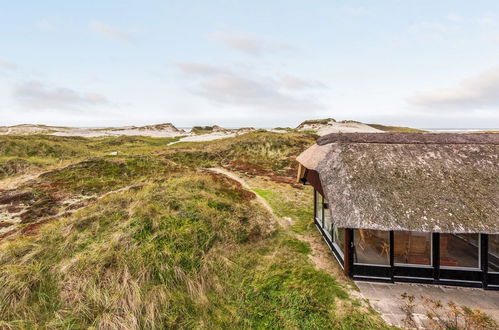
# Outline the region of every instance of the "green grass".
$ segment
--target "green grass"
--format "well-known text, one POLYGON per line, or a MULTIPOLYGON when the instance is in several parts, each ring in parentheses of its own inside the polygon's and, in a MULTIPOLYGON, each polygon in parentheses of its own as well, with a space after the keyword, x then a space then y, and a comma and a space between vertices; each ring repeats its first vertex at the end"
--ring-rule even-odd
POLYGON ((41 157, 5 157, 0 156, 0 180, 9 177, 14 176, 18 174, 24 173, 51 165, 53 162, 45 158, 41 157))
POLYGON ((179 140, 182 137, 173 137, 157 138, 137 136, 119 136, 117 137, 108 137, 89 139, 88 144, 91 149, 104 153, 117 152, 121 155, 142 155, 155 152, 166 148, 168 144, 179 140))
POLYGON ((43 226, 38 234, 2 243, 0 253, 0 326, 18 328, 258 328, 329 328, 332 324, 351 325, 373 328, 385 327, 377 316, 367 311, 360 317, 350 310, 359 304, 351 299, 343 286, 327 274, 314 268, 307 259, 309 249, 306 245, 270 228, 266 212, 249 200, 239 187, 213 177, 194 173, 174 174, 163 183, 149 183, 140 190, 111 195, 70 217, 61 219, 43 226))
POLYGON ((307 125, 326 125, 330 122, 332 121, 335 122, 336 120, 332 118, 325 118, 325 119, 307 120, 303 122, 298 126, 299 128, 304 126, 307 125))
POLYGON ((217 126, 194 126, 191 131, 192 132, 198 135, 208 134, 213 132, 217 126))
POLYGON ((101 157, 115 153, 121 156, 148 155, 156 152, 165 149, 169 143, 176 141, 180 138, 156 138, 125 136, 92 138, 70 137, 62 137, 46 135, 14 136, 5 135, 0 137, 0 179, 29 172, 35 169, 40 169, 60 164, 63 161, 75 161, 84 160, 90 157, 101 157))
POLYGON ((86 144, 86 139, 74 137, 60 137, 44 135, 22 136, 13 136, 5 135, 0 137, 0 155, 4 156, 19 157, 38 157, 62 159, 65 158, 70 158, 83 155, 87 156, 91 154, 91 150, 86 144))
MULTIPOLYGON (((86 139, 43 136, 19 137, 0 137, 0 165, 12 159, 19 170, 10 171, 7 176, 56 164, 62 160, 70 160, 74 164, 42 175, 39 182, 23 187, 32 189, 38 199, 52 204, 60 196, 98 195, 134 184, 136 188, 108 195, 73 214, 47 223, 32 235, 0 242, 0 328, 26 329, 37 328, 103 328, 107 329, 192 328, 272 328, 298 328, 381 329, 387 327, 380 317, 348 294, 348 285, 313 266, 309 259, 312 247, 269 222, 270 215, 233 181, 201 172, 199 168, 242 163, 271 173, 286 175, 295 166, 294 157, 315 141, 315 135, 304 133, 277 134, 258 131, 233 138, 202 143, 183 143, 165 146, 176 139, 165 138, 119 137, 86 139), (118 156, 109 156, 115 150, 118 156)), ((279 216, 288 216, 294 220, 293 230, 304 234, 311 228, 311 191, 296 189, 289 185, 259 182, 255 191, 267 200, 279 216)))
POLYGON ((276 174, 285 175, 296 168, 295 157, 302 151, 315 142, 316 135, 305 133, 289 133, 285 134, 262 131, 256 131, 232 138, 224 139, 202 143, 183 143, 172 146, 164 155, 169 159, 182 165, 194 168, 205 167, 209 167, 217 165, 227 165, 233 163, 256 168, 257 170, 272 172, 276 174))
POLYGON ((313 219, 313 205, 311 200, 312 192, 307 190, 308 195, 302 194, 298 196, 293 196, 292 188, 288 186, 283 186, 279 187, 275 185, 270 189, 265 189, 257 188, 253 189, 256 193, 265 199, 273 209, 277 216, 282 217, 290 217, 294 222, 292 227, 295 232, 304 233, 313 228, 313 222, 310 220, 313 219))
POLYGON ((139 181, 155 177, 166 178, 171 170, 171 166, 154 157, 140 156, 123 158, 94 158, 71 165, 62 169, 45 174, 40 177, 45 183, 60 191, 68 191, 85 195, 108 191, 139 181))

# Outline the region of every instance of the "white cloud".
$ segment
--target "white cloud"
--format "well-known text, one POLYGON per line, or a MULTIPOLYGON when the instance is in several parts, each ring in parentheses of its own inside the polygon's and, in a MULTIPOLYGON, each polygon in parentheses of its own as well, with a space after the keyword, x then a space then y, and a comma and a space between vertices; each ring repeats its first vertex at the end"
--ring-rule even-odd
POLYGON ((367 13, 368 11, 366 7, 359 6, 357 7, 344 7, 343 10, 348 13, 354 15, 361 15, 367 13))
POLYGON ((324 89, 328 87, 325 84, 321 82, 316 80, 312 81, 302 79, 295 76, 287 75, 285 75, 280 79, 282 84, 285 88, 294 90, 309 89, 324 89))
POLYGON ((42 19, 37 23, 36 27, 40 30, 47 32, 52 32, 56 30, 56 26, 52 20, 46 19, 42 19))
POLYGON ((286 93, 286 89, 302 89, 323 88, 322 85, 318 87, 317 82, 310 82, 294 77, 287 76, 285 79, 278 79, 253 75, 249 76, 235 73, 228 69, 197 63, 181 63, 176 66, 191 79, 193 79, 195 87, 190 91, 211 101, 221 104, 246 107, 268 111, 304 111, 324 109, 324 106, 309 96, 306 95, 296 96, 296 92, 293 94, 286 93))
POLYGON ((494 108, 499 111, 499 67, 498 67, 461 82, 457 86, 448 88, 442 88, 437 90, 424 92, 416 95, 408 100, 412 103, 421 106, 439 109, 466 110, 474 110, 484 108, 494 108))
POLYGON ((413 24, 410 28, 411 32, 421 33, 430 32, 442 34, 448 33, 456 29, 451 26, 440 22, 421 22, 419 23, 413 24))
POLYGON ((296 48, 295 46, 266 38, 260 38, 246 33, 238 32, 233 32, 229 33, 216 33, 211 36, 225 45, 230 48, 253 56, 257 56, 269 53, 273 53, 283 51, 288 51, 296 48))
POLYGON ((483 26, 484 27, 495 27, 498 25, 498 21, 496 18, 488 16, 483 16, 485 17, 480 17, 478 20, 479 25, 483 26))
POLYGON ((14 63, 9 61, 3 60, 0 59, 0 69, 2 69, 12 71, 17 70, 18 68, 17 64, 14 63))
POLYGON ((207 64, 192 62, 179 62, 175 64, 183 73, 191 75, 197 75, 208 76, 212 75, 228 73, 229 71, 225 69, 215 66, 207 64))
POLYGON ((461 15, 453 12, 446 14, 446 19, 453 22, 464 22, 465 20, 461 15))
POLYGON ((107 98, 99 94, 93 93, 83 93, 67 88, 56 88, 47 86, 45 83, 38 81, 28 81, 15 87, 13 94, 14 99, 21 105, 28 108, 47 109, 57 109, 78 108, 82 106, 90 106, 108 104, 109 102, 107 98))
POLYGON ((95 21, 91 21, 89 25, 91 30, 95 33, 106 38, 118 41, 125 42, 133 42, 133 38, 132 38, 131 34, 121 29, 116 28, 102 22, 94 20, 95 21))

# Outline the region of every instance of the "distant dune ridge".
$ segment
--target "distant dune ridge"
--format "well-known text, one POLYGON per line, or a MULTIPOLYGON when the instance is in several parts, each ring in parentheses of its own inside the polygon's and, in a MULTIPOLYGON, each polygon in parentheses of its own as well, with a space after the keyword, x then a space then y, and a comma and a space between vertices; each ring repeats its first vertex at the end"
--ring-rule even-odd
MULTIPOLYGON (((113 127, 94 128, 54 126, 26 124, 11 126, 0 126, 0 135, 20 135, 43 134, 58 136, 96 137, 111 136, 135 136, 158 137, 178 137, 183 136, 182 140, 191 141, 207 141, 222 138, 235 136, 256 130, 254 127, 231 128, 224 128, 217 125, 209 126, 194 126, 191 130, 186 130, 178 128, 171 123, 164 123, 155 125, 137 126, 113 127)), ((380 124, 367 124, 356 121, 349 120, 337 121, 332 118, 305 120, 295 128, 276 128, 267 130, 274 132, 283 133, 289 131, 311 131, 321 136, 333 133, 352 133, 397 132, 424 132, 421 130, 405 127, 378 125, 380 124)))
POLYGON ((111 136, 117 136, 121 135, 134 136, 167 137, 173 137, 189 134, 185 131, 177 128, 171 123, 166 123, 164 124, 151 125, 138 127, 134 126, 120 127, 94 128, 64 127, 39 125, 29 125, 29 124, 6 127, 0 127, 0 134, 18 135, 41 134, 46 134, 60 136, 75 136, 88 137, 111 136))
POLYGON ((363 123, 354 121, 345 121, 337 122, 335 119, 329 118, 326 119, 310 120, 305 121, 296 128, 303 131, 308 130, 316 131, 318 135, 323 136, 332 133, 369 133, 384 132, 382 130, 375 128, 363 123))

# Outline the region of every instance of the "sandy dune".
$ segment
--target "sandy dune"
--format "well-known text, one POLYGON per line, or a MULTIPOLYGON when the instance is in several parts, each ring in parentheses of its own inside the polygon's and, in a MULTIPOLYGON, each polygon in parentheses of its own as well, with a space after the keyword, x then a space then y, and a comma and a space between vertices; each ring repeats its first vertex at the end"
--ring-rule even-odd
POLYGON ((365 124, 356 122, 338 122, 331 120, 326 124, 319 123, 309 124, 303 124, 297 127, 298 129, 304 131, 309 130, 316 131, 318 135, 323 136, 332 133, 373 133, 380 132, 378 133, 384 132, 365 124))
MULTIPOLYGON (((37 125, 23 125, 0 127, 0 135, 20 135, 43 134, 58 136, 72 136, 92 138, 93 137, 118 136, 135 136, 160 137, 174 137, 185 136, 180 140, 185 142, 208 141, 231 137, 248 132, 253 131, 255 128, 226 129, 216 126, 212 127, 213 131, 210 133, 197 135, 193 132, 177 128, 170 122, 165 124, 161 124, 135 127, 137 126, 98 128, 64 127, 37 125)), ((303 123, 296 128, 301 131, 314 131, 321 136, 331 133, 376 132, 383 132, 366 124, 355 122, 337 122, 331 119, 328 123, 303 123)), ((285 133, 287 130, 269 129, 270 131, 278 133, 285 133)))

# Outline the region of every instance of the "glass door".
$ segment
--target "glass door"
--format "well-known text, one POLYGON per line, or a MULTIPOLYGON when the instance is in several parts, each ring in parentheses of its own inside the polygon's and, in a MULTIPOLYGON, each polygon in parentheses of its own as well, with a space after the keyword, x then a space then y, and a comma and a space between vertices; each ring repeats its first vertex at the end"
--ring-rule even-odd
POLYGON ((440 281, 463 282, 476 282, 481 284, 483 277, 483 273, 481 269, 480 258, 480 234, 452 234, 444 233, 440 235, 440 281))
POLYGON ((375 279, 391 280, 392 275, 390 261, 390 232, 386 231, 362 229, 355 229, 353 232, 353 240, 354 244, 353 249, 353 265, 352 271, 354 278, 367 279, 375 279))
POLYGON ((394 277, 400 280, 418 278, 427 281, 433 281, 434 277, 434 272, 432 256, 433 252, 432 247, 432 234, 428 232, 400 231, 394 231, 394 238, 393 246, 394 252, 394 277))

